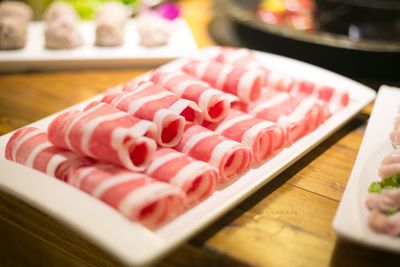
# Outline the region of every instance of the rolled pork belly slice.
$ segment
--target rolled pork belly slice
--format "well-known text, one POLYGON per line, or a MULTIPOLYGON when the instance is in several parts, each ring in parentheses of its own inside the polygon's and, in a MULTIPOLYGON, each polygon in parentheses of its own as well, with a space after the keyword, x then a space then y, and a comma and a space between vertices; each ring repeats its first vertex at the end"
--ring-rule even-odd
POLYGON ((118 46, 123 44, 124 40, 124 29, 130 13, 126 6, 121 3, 113 2, 102 4, 99 10, 96 14, 95 23, 96 21, 96 37, 95 44, 99 46, 118 46))
POLYGON ((186 128, 181 141, 175 148, 177 150, 195 159, 203 161, 208 163, 219 170, 218 185, 221 186, 226 185, 246 172, 249 168, 252 158, 252 153, 250 149, 235 141, 226 138, 219 134, 199 125, 191 125, 186 128))
POLYGON ((27 4, 20 1, 2 1, 4 2, 0 2, 0 18, 9 17, 11 17, 19 20, 23 22, 27 23, 31 20, 32 20, 33 15, 33 11, 31 7, 27 4))
POLYGON ((145 82, 136 87, 125 86, 125 91, 115 90, 109 90, 103 98, 102 101, 107 103, 129 114, 142 119, 153 121, 157 127, 157 133, 156 140, 159 145, 165 147, 172 147, 177 145, 182 137, 183 131, 186 123, 202 123, 202 112, 194 102, 179 98, 172 93, 158 86, 151 82, 145 82))
POLYGON ((46 24, 45 29, 45 44, 46 48, 53 49, 70 49, 78 47, 82 44, 82 37, 79 28, 78 22, 74 19, 70 17, 60 17, 59 19, 55 19, 46 24))
POLYGON ((25 47, 27 39, 27 23, 17 18, 13 17, 0 17, 0 50, 6 50, 21 49, 25 47))
POLYGON ((48 137, 50 141, 57 146, 74 151, 80 154, 100 160, 113 163, 134 171, 143 171, 151 161, 156 148, 156 144, 152 138, 155 136, 155 125, 151 122, 133 117, 105 103, 98 102, 94 102, 87 107, 84 111, 73 110, 63 113, 54 119, 50 124, 48 128, 48 137))
POLYGON ((222 47, 214 47, 208 50, 211 51, 206 51, 206 55, 210 60, 214 60, 226 64, 230 64, 234 66, 239 68, 243 68, 248 70, 257 69, 261 70, 264 74, 264 82, 263 86, 286 92, 290 91, 295 82, 295 80, 292 76, 283 74, 277 71, 273 71, 263 64, 256 56, 253 51, 244 48, 222 47))
POLYGON ((223 121, 216 123, 204 124, 207 128, 216 132, 232 140, 239 142, 248 147, 252 150, 254 163, 259 163, 265 161, 273 154, 281 149, 285 143, 285 130, 274 122, 263 120, 238 110, 234 110, 232 109, 223 121))
POLYGON ((369 214, 367 220, 367 222, 370 228, 374 231, 378 233, 387 234, 393 237, 399 236, 400 232, 400 212, 397 212, 389 216, 382 212, 376 209, 373 209, 369 214))
POLYGON ((62 180, 66 180, 69 172, 71 168, 75 168, 92 164, 91 160, 82 156, 55 146, 48 141, 47 132, 43 130, 33 127, 27 127, 17 130, 11 137, 7 143, 5 151, 5 159, 16 162, 44 173, 50 176, 56 177, 62 180))
POLYGON ((330 112, 333 113, 347 105, 349 101, 349 94, 348 90, 333 87, 316 83, 302 79, 295 78, 291 75, 274 70, 273 70, 261 62, 257 57, 254 52, 244 48, 220 47, 214 47, 208 57, 220 62, 231 64, 237 67, 241 67, 247 69, 254 69, 256 68, 264 70, 265 74, 265 86, 272 89, 286 92, 299 93, 309 96, 313 95, 320 99, 329 103, 330 105, 330 112))
POLYGON ((51 3, 47 9, 46 10, 43 16, 43 20, 48 24, 54 22, 52 21, 58 20, 64 18, 73 19, 71 20, 78 21, 79 19, 79 15, 71 4, 61 1, 56 1, 52 3, 51 3))
POLYGON ((132 172, 120 167, 110 164, 96 162, 78 154, 55 146, 49 142, 45 131, 32 127, 27 127, 16 131, 7 143, 5 153, 6 159, 19 163, 65 181, 70 184, 96 197, 118 210, 131 220, 136 221, 152 229, 164 224, 181 213, 186 208, 186 198, 184 194, 179 188, 156 180, 143 174, 132 172))
POLYGON ((188 207, 191 207, 209 197, 215 190, 218 174, 218 170, 207 163, 192 158, 171 148, 160 148, 155 153, 154 159, 145 172, 148 175, 158 180, 169 183, 181 189, 186 195, 188 207))
POLYGON ((129 83, 125 84, 123 90, 130 93, 129 99, 135 101, 131 105, 131 109, 147 109, 144 107, 148 106, 155 105, 172 111, 179 115, 184 117, 187 123, 194 124, 200 124, 203 122, 204 116, 202 111, 195 102, 185 99, 180 98, 166 89, 150 81, 141 81, 136 85, 134 81, 134 83, 129 83))
POLYGON ((329 108, 330 113, 334 113, 347 106, 350 100, 349 91, 344 89, 336 88, 329 86, 317 84, 310 81, 300 80, 296 82, 291 90, 291 94, 297 95, 301 97, 314 97, 319 99, 327 103, 329 108))
POLYGON ((196 103, 203 112, 205 121, 214 122, 220 121, 226 117, 230 107, 230 103, 228 97, 222 92, 213 88, 208 84, 194 77, 181 72, 175 72, 153 71, 150 76, 150 80, 155 83, 172 92, 179 97, 190 100, 196 103))
POLYGON ((106 203, 119 211, 131 220, 142 224, 150 229, 154 229, 168 222, 183 212, 186 206, 186 198, 184 193, 179 188, 163 182, 158 181, 142 173, 132 172, 117 166, 111 164, 101 163, 96 163, 91 166, 78 168, 71 172, 68 179, 68 183, 82 190, 106 203))
POLYGON ((255 101, 259 98, 260 92, 263 85, 265 73, 259 69, 252 69, 248 70, 243 68, 234 66, 230 64, 221 63, 216 61, 196 61, 194 60, 189 62, 182 67, 182 70, 189 74, 194 76, 208 83, 212 86, 225 92, 235 95, 243 102, 247 103, 255 101))
POLYGON ((293 143, 305 135, 319 126, 326 118, 330 114, 325 114, 326 110, 321 103, 321 102, 314 98, 302 98, 296 97, 288 93, 270 90, 265 90, 258 101, 250 104, 246 107, 246 111, 256 117, 266 120, 276 122, 285 129, 286 135, 286 140, 288 145, 293 143))

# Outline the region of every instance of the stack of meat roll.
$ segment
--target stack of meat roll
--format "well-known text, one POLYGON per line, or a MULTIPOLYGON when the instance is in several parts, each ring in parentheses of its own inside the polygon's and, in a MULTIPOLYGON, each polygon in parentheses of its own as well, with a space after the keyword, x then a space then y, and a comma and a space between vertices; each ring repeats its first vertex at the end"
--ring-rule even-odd
POLYGON ((323 101, 328 102, 330 111, 333 113, 348 105, 349 99, 349 94, 347 90, 339 88, 334 88, 330 86, 318 84, 308 80, 302 79, 298 79, 291 75, 282 73, 273 69, 273 66, 267 66, 257 59, 257 56, 252 51, 243 48, 221 47, 215 47, 209 50, 204 54, 208 58, 219 62, 232 65, 238 68, 243 68, 248 70, 259 69, 264 72, 264 86, 275 90, 287 92, 301 96, 314 96, 323 101))
POLYGON ((151 82, 143 82, 138 85, 126 84, 123 91, 115 90, 108 91, 101 101, 111 105, 129 114, 145 120, 153 121, 157 127, 157 131, 156 140, 158 144, 164 147, 173 147, 178 143, 182 135, 186 123, 201 123, 203 119, 202 112, 194 102, 179 98, 169 91, 151 82))
POLYGON ((195 77, 179 72, 175 72, 155 71, 151 73, 150 80, 155 83, 174 93, 176 96, 193 101, 197 104, 204 114, 204 120, 210 122, 216 122, 220 121, 226 117, 230 108, 230 101, 226 94, 213 88, 207 83, 195 78, 195 77))
POLYGON ((82 39, 78 24, 79 20, 79 16, 71 5, 67 3, 59 1, 56 1, 51 4, 46 11, 44 15, 45 27, 45 43, 47 48, 52 49, 69 49, 77 47, 82 44, 82 39))
POLYGON ((27 30, 29 21, 32 19, 33 12, 29 5, 22 2, 16 1, 4 1, 0 3, 0 49, 2 50, 21 49, 25 47, 27 39, 27 30))
POLYGON ((257 100, 259 97, 264 80, 264 75, 262 71, 258 69, 251 69, 249 70, 239 67, 214 61, 191 61, 182 67, 182 70, 191 75, 203 80, 212 86, 225 92, 236 95, 242 102, 247 103, 257 100))
POLYGON ((30 167, 54 177, 61 179, 99 199, 118 210, 130 219, 141 223, 150 228, 159 227, 178 215, 184 210, 186 203, 185 195, 179 188, 159 181, 144 174, 130 171, 112 164, 98 162, 55 146, 48 141, 46 132, 32 127, 28 127, 16 131, 7 144, 5 153, 7 159, 30 167))
POLYGON ((250 149, 233 140, 228 139, 217 133, 199 125, 192 125, 187 127, 181 141, 175 148, 177 150, 194 158, 208 163, 219 170, 218 182, 220 186, 225 185, 229 183, 246 172, 249 168, 252 157, 252 153, 250 149))
MULTIPOLYGON (((131 220, 152 229, 159 227, 211 196, 217 190, 222 190, 251 169, 264 163, 280 151, 316 129, 334 113, 348 104, 348 95, 331 87, 317 87, 304 82, 292 85, 290 91, 266 86, 266 68, 248 50, 227 50, 232 56, 224 57, 225 49, 219 49, 220 54, 209 60, 185 60, 175 69, 159 69, 110 89, 96 101, 90 103, 81 110, 72 109, 60 114, 50 122, 46 131, 28 127, 16 131, 7 144, 6 158, 57 178, 99 199, 123 214, 131 220)), ((63 3, 55 3, 47 12, 46 19, 50 22, 63 16, 76 17, 63 3)), ((97 19, 106 17, 107 27, 122 22, 107 18, 107 9, 104 5, 97 19)), ((397 192, 384 192, 385 198, 397 198, 397 192)), ((371 200, 372 205, 383 207, 378 200, 371 200)), ((392 138, 397 145, 397 132, 392 138)), ((102 46, 116 42, 107 40, 102 46)))

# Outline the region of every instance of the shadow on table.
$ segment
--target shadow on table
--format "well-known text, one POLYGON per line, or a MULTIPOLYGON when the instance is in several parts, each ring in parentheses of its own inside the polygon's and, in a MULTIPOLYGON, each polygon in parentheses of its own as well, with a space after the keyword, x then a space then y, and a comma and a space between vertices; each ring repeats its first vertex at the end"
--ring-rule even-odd
POLYGON ((362 245, 343 239, 339 238, 336 242, 333 254, 331 260, 330 264, 332 267, 347 266, 357 267, 370 266, 380 266, 378 267, 387 266, 400 266, 400 254, 397 254, 374 248, 362 245))

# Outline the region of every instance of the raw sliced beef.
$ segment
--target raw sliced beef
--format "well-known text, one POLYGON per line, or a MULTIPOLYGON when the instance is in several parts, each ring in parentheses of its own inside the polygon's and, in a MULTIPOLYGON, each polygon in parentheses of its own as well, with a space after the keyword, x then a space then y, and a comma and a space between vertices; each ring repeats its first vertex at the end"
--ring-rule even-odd
POLYGON ((247 49, 242 48, 240 49, 228 47, 220 47, 216 48, 212 48, 208 57, 222 63, 232 64, 237 67, 248 69, 260 69, 264 71, 265 79, 265 86, 272 89, 287 92, 291 92, 295 94, 302 94, 306 96, 310 96, 312 95, 328 103, 330 112, 333 113, 348 105, 349 99, 349 94, 348 90, 338 88, 334 88, 330 86, 315 83, 311 81, 296 78, 290 75, 272 69, 272 67, 267 66, 261 62, 253 52, 247 49))
POLYGON ((25 127, 16 131, 8 141, 5 150, 5 158, 11 161, 13 161, 60 179, 65 180, 68 174, 68 171, 73 167, 77 167, 92 164, 91 160, 72 152, 56 147, 48 141, 47 134, 45 131, 34 127, 25 127))
POLYGON ((148 117, 148 114, 152 114, 161 109, 166 109, 171 111, 178 115, 183 116, 188 123, 201 124, 203 120, 203 115, 201 109, 192 101, 185 99, 181 99, 171 92, 160 86, 150 81, 145 81, 141 80, 134 80, 123 85, 121 92, 110 90, 103 99, 103 101, 111 104, 114 106, 121 107, 122 110, 138 117, 148 117))
POLYGON ((274 122, 263 120, 238 110, 230 110, 229 114, 223 121, 216 123, 205 124, 206 127, 232 140, 239 142, 253 150, 253 159, 258 163, 266 160, 273 154, 282 148, 285 142, 285 135, 284 130, 274 122))
POLYGON ((227 139, 219 134, 199 125, 193 125, 186 128, 182 139, 176 148, 177 150, 198 160, 204 161, 217 168, 219 172, 218 182, 220 185, 229 182, 245 173, 248 169, 252 158, 252 153, 250 149, 235 141, 227 139))
POLYGON ((246 108, 247 112, 259 118, 270 121, 276 122, 285 129, 287 142, 290 145, 317 127, 330 116, 325 105, 317 99, 313 98, 299 98, 285 92, 280 92, 269 90, 267 91, 263 91, 260 100, 254 103, 249 104, 246 108))
POLYGON ((95 165, 78 168, 71 172, 67 182, 80 189, 99 199, 118 210, 132 221, 136 221, 151 229, 157 228, 179 215, 184 211, 186 204, 186 198, 183 192, 178 188, 169 184, 158 181, 144 174, 129 171, 115 165, 103 163, 96 163, 95 165))
POLYGON ((172 184, 182 189, 185 193, 187 197, 189 206, 193 206, 208 197, 214 192, 218 175, 218 170, 205 162, 196 160, 188 156, 173 149, 167 148, 161 148, 156 151, 153 161, 146 170, 146 174, 158 180, 172 184))
POLYGON ((246 69, 228 64, 221 63, 216 61, 191 61, 182 67, 182 70, 189 74, 194 76, 208 83, 212 86, 223 91, 237 96, 242 102, 247 103, 257 100, 259 97, 264 80, 264 74, 262 70, 256 69, 246 70, 246 69))
POLYGON ((153 71, 150 77, 151 81, 163 87, 172 92, 179 97, 190 100, 196 103, 203 112, 204 116, 204 120, 212 122, 220 121, 226 117, 227 113, 230 108, 230 104, 228 99, 224 93, 211 87, 210 85, 192 76, 179 72, 173 72, 153 71))
POLYGON ((107 104, 99 102, 94 102, 87 107, 84 111, 73 110, 65 112, 54 119, 50 124, 48 128, 48 137, 51 143, 62 148, 68 149, 87 156, 119 165, 125 167, 130 170, 143 171, 150 162, 156 148, 156 144, 152 138, 155 134, 155 127, 153 123, 145 120, 138 119, 118 110, 107 104))
POLYGON ((176 187, 156 180, 146 175, 129 171, 123 168, 108 163, 100 163, 75 153, 55 146, 49 142, 45 131, 32 127, 27 127, 16 131, 7 143, 5 154, 7 159, 35 169, 62 180, 96 197, 115 208, 130 219, 138 222, 150 228, 155 228, 165 223, 180 214, 186 208, 186 198, 182 190, 176 187))

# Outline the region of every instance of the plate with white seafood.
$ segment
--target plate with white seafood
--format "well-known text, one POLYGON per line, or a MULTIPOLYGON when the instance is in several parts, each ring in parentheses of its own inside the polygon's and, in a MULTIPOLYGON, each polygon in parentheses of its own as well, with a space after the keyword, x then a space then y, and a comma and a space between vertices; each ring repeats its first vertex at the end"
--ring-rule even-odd
POLYGON ((379 90, 365 133, 359 152, 348 183, 334 220, 333 227, 340 236, 368 245, 390 250, 400 253, 400 153, 398 149, 400 137, 399 121, 400 101, 400 89, 383 85, 379 90))

